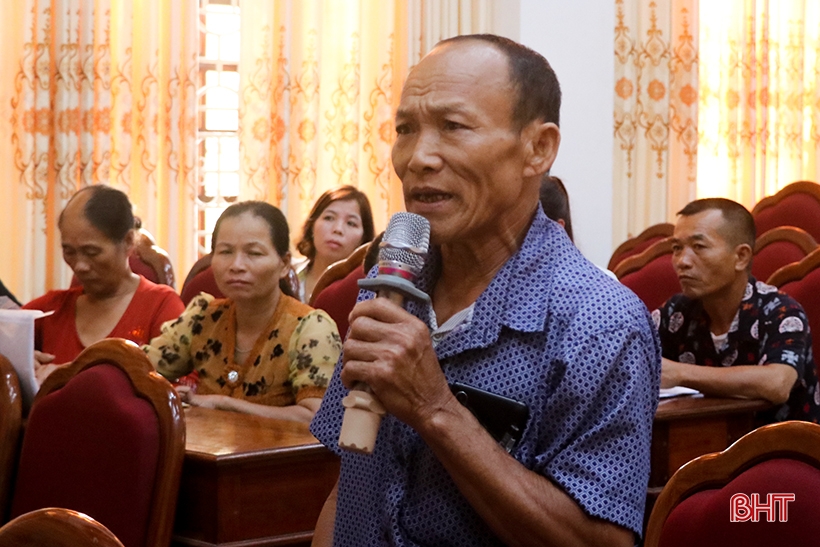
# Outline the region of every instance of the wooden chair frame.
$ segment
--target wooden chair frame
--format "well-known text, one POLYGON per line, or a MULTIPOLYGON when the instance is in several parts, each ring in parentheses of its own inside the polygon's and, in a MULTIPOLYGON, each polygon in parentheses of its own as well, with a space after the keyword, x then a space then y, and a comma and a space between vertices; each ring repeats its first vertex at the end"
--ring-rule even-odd
POLYGON ((138 258, 152 268, 156 273, 160 284, 168 285, 175 289, 175 278, 173 268, 168 253, 164 250, 156 245, 151 235, 142 228, 137 233, 137 240, 135 248, 135 252, 138 258))
POLYGON ((360 246, 349 255, 346 259, 338 261, 330 265, 322 274, 317 281, 309 300, 308 304, 312 305, 322 290, 334 282, 345 277, 357 267, 361 267, 371 243, 369 242, 360 246))
POLYGON ((628 239, 617 247, 611 256, 607 269, 614 271, 619 264, 624 260, 632 257, 619 258, 620 255, 629 251, 640 244, 648 240, 659 237, 667 238, 673 235, 674 229, 674 225, 670 223, 661 223, 649 227, 635 237, 628 239))
POLYGON ((661 256, 672 253, 672 238, 668 237, 656 242, 640 253, 629 257, 619 263, 613 272, 619 280, 628 274, 640 269, 647 264, 661 256))
POLYGON ((781 287, 790 282, 800 280, 810 272, 820 267, 820 247, 818 247, 799 262, 786 265, 775 271, 768 279, 766 283, 777 287, 781 287))
POLYGON ((8 514, 16 465, 19 453, 22 428, 22 394, 16 372, 8 359, 0 353, 0 375, 2 379, 0 387, 0 522, 5 522, 8 514))
POLYGON ((761 199, 753 208, 751 212, 753 217, 762 211, 777 204, 785 198, 793 194, 800 193, 807 194, 813 197, 820 203, 820 184, 810 181, 797 181, 784 187, 775 194, 761 199))
POLYGON ((31 547, 37 546, 60 547, 125 547, 107 527, 85 514, 65 508, 43 508, 20 516, 0 527, 0 546, 31 547))
POLYGON ((818 246, 816 240, 807 232, 801 228, 792 226, 781 226, 769 230, 757 238, 755 244, 754 253, 756 254, 769 245, 776 242, 785 241, 790 242, 794 244, 807 254, 815 250, 818 246))
POLYGON ((185 425, 180 398, 169 382, 157 373, 146 356, 136 344, 127 340, 113 338, 103 340, 88 347, 70 364, 55 371, 45 380, 35 398, 32 407, 36 407, 39 400, 62 388, 75 376, 85 369, 101 364, 108 364, 118 367, 129 379, 137 395, 148 402, 156 412, 161 429, 157 471, 146 536, 146 546, 165 546, 169 544, 172 532, 181 471, 185 450, 185 425))
POLYGON ((790 421, 763 426, 745 435, 729 447, 721 452, 704 455, 689 462, 680 468, 667 483, 656 502, 649 518, 644 547, 658 547, 663 526, 673 509, 686 498, 699 491, 723 487, 746 470, 763 461, 778 458, 788 458, 798 460, 820 469, 820 425, 799 421, 790 421))

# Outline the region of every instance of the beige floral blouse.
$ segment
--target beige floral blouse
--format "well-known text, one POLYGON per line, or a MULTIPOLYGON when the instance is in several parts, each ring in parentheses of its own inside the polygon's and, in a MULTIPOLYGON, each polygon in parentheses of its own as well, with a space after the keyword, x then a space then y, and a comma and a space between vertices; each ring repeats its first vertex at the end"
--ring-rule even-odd
POLYGON ((249 355, 241 365, 234 361, 236 333, 235 305, 229 300, 221 299, 203 293, 194 298, 179 318, 163 324, 160 335, 143 348, 159 373, 169 379, 175 379, 196 370, 199 376, 198 394, 222 394, 256 403, 274 406, 287 406, 309 397, 322 397, 326 389, 341 351, 341 342, 334 322, 323 310, 316 310, 286 295, 281 296, 269 326, 256 342, 249 355))

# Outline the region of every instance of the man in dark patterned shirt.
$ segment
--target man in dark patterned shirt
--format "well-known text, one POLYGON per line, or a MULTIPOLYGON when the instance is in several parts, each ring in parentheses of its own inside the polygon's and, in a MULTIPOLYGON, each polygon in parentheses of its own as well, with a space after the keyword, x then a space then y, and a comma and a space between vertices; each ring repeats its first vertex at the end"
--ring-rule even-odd
POLYGON ((683 292, 671 298, 653 315, 659 330, 663 354, 661 387, 670 387, 679 385, 696 389, 708 395, 766 399, 775 405, 771 417, 776 420, 793 418, 817 421, 819 397, 808 319, 799 303, 775 288, 753 278, 750 274, 755 236, 754 217, 741 205, 728 199, 712 198, 693 201, 681 210, 673 237, 673 261, 683 292))

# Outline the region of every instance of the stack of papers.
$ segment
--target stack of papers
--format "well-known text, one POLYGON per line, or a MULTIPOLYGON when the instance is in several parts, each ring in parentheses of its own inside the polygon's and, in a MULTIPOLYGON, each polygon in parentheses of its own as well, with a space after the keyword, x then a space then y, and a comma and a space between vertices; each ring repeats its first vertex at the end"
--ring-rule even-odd
POLYGON ((0 354, 4 355, 12 364, 17 374, 23 397, 24 408, 30 408, 31 403, 39 388, 34 372, 34 320, 52 313, 38 310, 16 310, 0 309, 0 354))
POLYGON ((669 388, 664 388, 660 389, 660 393, 659 398, 668 398, 685 395, 700 395, 700 392, 694 389, 689 388, 680 386, 669 388))

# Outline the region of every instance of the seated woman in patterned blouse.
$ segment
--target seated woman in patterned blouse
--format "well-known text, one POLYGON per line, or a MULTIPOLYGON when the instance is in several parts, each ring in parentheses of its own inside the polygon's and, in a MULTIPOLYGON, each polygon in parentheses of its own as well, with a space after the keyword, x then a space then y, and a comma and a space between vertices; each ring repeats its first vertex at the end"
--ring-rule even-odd
POLYGON ((193 405, 232 410, 276 418, 308 422, 318 408, 341 350, 341 344, 335 324, 324 311, 315 310, 283 292, 280 283, 287 275, 290 263, 288 225, 280 210, 264 202, 248 201, 234 204, 226 209, 216 223, 213 235, 211 266, 218 286, 226 298, 216 300, 204 293, 195 298, 180 317, 163 325, 161 334, 143 348, 160 374, 171 380, 196 370, 200 378, 196 392, 185 386, 177 387, 183 400, 193 405))

